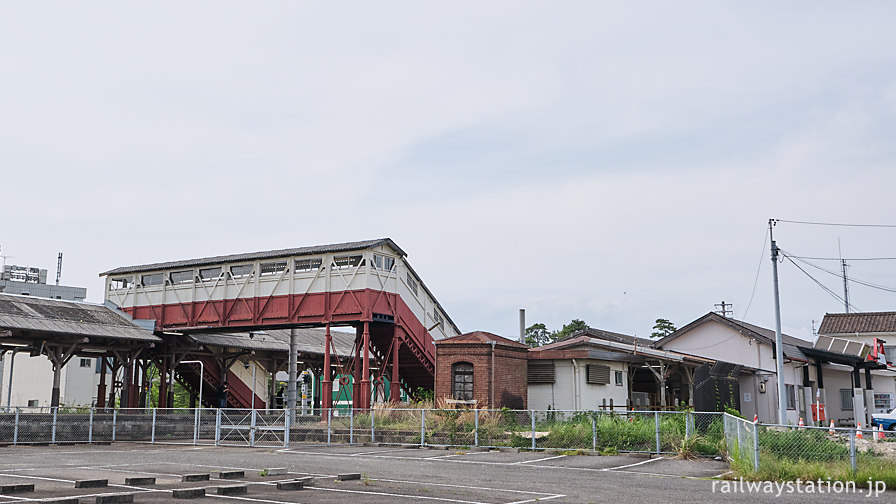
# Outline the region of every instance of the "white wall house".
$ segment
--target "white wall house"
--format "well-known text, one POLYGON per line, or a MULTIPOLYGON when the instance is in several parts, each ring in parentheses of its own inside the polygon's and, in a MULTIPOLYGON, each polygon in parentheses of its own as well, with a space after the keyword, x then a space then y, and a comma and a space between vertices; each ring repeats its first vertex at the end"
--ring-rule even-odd
MULTIPOLYGON (((32 357, 27 353, 18 353, 13 357, 12 351, 3 356, 0 374, 0 406, 50 406, 53 373, 51 364, 45 355, 32 357), (12 373, 12 382, 10 382, 10 373, 12 373)), ((71 406, 90 406, 96 404, 96 395, 100 377, 96 358, 74 356, 62 370, 60 404, 71 406)), ((112 384, 111 374, 107 374, 106 383, 112 384)))
MULTIPOLYGON (((751 418, 756 414, 762 422, 778 423, 778 398, 776 364, 774 346, 774 331, 721 316, 715 313, 709 313, 655 343, 661 349, 705 358, 740 366, 738 408, 744 416, 751 418)), ((810 342, 784 335, 784 349, 785 359, 784 376, 787 398, 787 417, 784 422, 798 423, 800 417, 807 419, 811 411, 808 405, 815 392, 804 387, 803 370, 812 361, 798 349, 797 345, 812 346, 810 342)))

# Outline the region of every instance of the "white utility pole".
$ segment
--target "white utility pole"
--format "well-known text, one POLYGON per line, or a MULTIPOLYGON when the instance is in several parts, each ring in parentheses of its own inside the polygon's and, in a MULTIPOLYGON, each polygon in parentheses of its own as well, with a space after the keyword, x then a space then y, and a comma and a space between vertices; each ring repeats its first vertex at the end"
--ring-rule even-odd
POLYGON ((772 231, 776 221, 775 219, 769 219, 769 235, 771 243, 771 258, 773 265, 773 279, 774 293, 775 315, 776 326, 775 331, 777 386, 777 390, 779 402, 779 416, 778 423, 784 425, 787 419, 786 414, 786 401, 783 365, 784 363, 783 344, 781 326, 781 321, 778 276, 778 269, 777 269, 779 250, 773 237, 772 231))

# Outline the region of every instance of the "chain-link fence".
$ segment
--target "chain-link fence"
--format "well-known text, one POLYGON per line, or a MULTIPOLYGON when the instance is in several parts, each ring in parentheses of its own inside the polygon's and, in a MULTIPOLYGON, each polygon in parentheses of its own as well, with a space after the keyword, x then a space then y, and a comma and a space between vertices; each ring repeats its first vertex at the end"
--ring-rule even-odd
POLYGON ((886 466, 890 470, 896 470, 896 432, 867 429, 783 425, 754 423, 725 413, 724 418, 724 432, 726 451, 734 469, 745 476, 775 474, 796 467, 837 475, 850 474, 854 476, 863 468, 878 468, 886 466))
POLYGON ((35 443, 114 442, 126 441, 183 444, 212 444, 230 446, 286 446, 303 443, 326 444, 355 444, 424 445, 470 447, 514 447, 532 449, 596 450, 606 452, 674 453, 688 448, 699 454, 714 455, 724 451, 722 417, 719 413, 600 411, 437 409, 376 408, 365 410, 308 410, 293 417, 285 410, 221 409, 116 409, 78 408, 13 408, 0 414, 0 443, 19 444, 35 443))

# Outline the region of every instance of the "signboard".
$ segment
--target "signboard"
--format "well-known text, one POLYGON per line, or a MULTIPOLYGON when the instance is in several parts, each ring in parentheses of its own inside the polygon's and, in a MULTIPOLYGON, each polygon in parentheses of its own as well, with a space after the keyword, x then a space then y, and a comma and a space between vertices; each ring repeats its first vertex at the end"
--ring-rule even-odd
POLYGON ((750 392, 746 392, 743 394, 743 398, 744 402, 751 402, 752 400, 752 396, 750 392))

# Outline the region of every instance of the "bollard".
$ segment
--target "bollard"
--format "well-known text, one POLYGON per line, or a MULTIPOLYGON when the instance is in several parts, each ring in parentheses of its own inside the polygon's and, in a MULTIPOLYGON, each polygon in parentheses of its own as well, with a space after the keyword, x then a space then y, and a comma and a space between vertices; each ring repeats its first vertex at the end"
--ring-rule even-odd
POLYGON ((479 410, 474 408, 474 446, 479 447, 479 410))
POLYGON ((536 449, 535 425, 536 421, 535 420, 535 414, 534 410, 530 410, 531 426, 531 449, 534 450, 536 449))
POLYGON ((660 454, 661 450, 660 429, 660 424, 659 411, 655 411, 655 425, 656 447, 656 454, 660 454))
POLYGON ((94 418, 94 409, 92 406, 89 411, 89 424, 88 439, 88 443, 92 443, 93 428, 94 418))
POLYGON ((420 441, 420 445, 422 448, 425 444, 425 409, 421 409, 421 420, 420 441))

